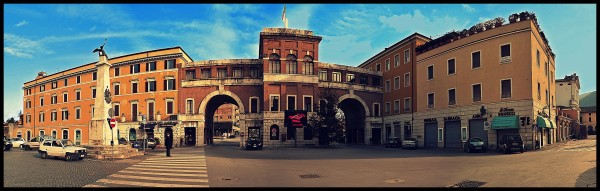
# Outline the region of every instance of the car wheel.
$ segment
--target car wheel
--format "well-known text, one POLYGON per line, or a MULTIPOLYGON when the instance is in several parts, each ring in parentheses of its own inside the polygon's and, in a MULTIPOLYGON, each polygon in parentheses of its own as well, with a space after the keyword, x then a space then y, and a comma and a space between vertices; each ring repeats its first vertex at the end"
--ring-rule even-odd
POLYGON ((10 151, 11 147, 7 146, 6 145, 4 150, 6 151, 10 151))
POLYGON ((25 150, 25 145, 21 144, 20 147, 22 150, 25 150))
POLYGON ((487 151, 486 148, 483 148, 482 151, 483 152, 485 153, 487 151))
POLYGON ((524 151, 522 147, 520 149, 520 153, 523 153, 524 151))
POLYGON ((85 158, 83 157, 79 157, 78 160, 83 160, 85 158))
POLYGON ((71 161, 72 159, 72 155, 68 153, 65 155, 65 160, 67 161, 71 161))
POLYGON ((41 158, 42 159, 46 159, 48 156, 46 152, 40 152, 41 158))

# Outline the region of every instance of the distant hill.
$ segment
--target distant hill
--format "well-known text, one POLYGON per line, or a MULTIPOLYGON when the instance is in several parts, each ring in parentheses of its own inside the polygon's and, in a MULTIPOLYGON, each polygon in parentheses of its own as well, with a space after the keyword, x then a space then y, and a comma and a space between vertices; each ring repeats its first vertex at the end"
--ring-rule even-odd
POLYGON ((596 105, 596 99, 597 99, 596 95, 596 91, 592 91, 594 92, 590 92, 582 94, 579 97, 579 106, 582 107, 595 107, 596 105))

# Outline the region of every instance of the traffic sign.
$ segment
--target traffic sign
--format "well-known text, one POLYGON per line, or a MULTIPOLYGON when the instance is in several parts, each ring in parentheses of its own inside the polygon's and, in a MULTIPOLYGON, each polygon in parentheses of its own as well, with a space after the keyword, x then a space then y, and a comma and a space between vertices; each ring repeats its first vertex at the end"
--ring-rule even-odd
POLYGON ((115 118, 111 118, 110 121, 110 123, 109 124, 111 129, 115 127, 116 125, 116 119, 115 118))

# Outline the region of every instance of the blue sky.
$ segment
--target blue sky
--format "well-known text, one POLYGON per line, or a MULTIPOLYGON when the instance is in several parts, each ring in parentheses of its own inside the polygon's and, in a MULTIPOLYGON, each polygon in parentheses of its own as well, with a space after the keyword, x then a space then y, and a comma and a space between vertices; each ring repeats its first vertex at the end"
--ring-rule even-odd
MULTIPOLYGON (((91 51, 108 38, 105 50, 110 57, 155 49, 180 46, 195 60, 241 58, 258 58, 259 32, 265 27, 283 27, 281 20, 283 4, 144 4, 140 5, 128 4, 107 5, 87 4, 82 5, 68 4, 9 4, 4 4, 4 120, 16 116, 22 108, 23 83, 34 79, 39 71, 51 73, 97 61, 97 56, 91 51)), ((415 4, 287 4, 287 15, 290 28, 311 30, 323 38, 320 47, 320 61, 332 63, 356 66, 396 42, 415 32, 435 37, 450 31, 468 28, 477 23, 497 17, 507 18, 510 14, 525 11, 535 11, 539 23, 556 55, 557 79, 576 72, 580 76, 582 93, 596 90, 596 6, 592 4, 571 4, 567 5, 549 4, 415 4)))

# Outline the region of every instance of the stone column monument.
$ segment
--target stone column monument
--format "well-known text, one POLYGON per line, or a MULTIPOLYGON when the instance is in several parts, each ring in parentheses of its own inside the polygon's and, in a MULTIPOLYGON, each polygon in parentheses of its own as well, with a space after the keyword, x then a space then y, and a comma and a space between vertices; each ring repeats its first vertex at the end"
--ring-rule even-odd
POLYGON ((110 146, 113 139, 115 143, 118 143, 117 136, 117 127, 113 128, 111 132, 107 119, 111 117, 109 114, 109 110, 111 107, 111 100, 109 71, 111 65, 108 61, 108 58, 106 54, 103 49, 104 44, 99 48, 96 49, 92 52, 99 52, 99 61, 95 65, 97 69, 96 91, 96 95, 94 107, 94 115, 92 119, 92 123, 90 129, 90 134, 89 139, 91 145, 106 145, 110 146))

